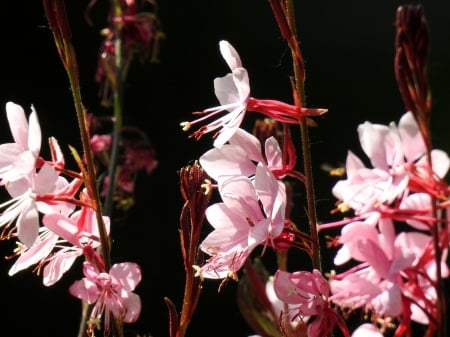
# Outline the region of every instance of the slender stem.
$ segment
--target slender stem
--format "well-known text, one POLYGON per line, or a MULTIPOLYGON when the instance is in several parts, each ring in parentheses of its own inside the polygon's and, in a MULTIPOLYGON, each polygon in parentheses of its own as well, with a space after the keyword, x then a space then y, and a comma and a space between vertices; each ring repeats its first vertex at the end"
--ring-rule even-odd
MULTIPOLYGON (((306 118, 300 119, 301 143, 303 155, 306 194, 307 198, 307 208, 313 255, 312 258, 312 264, 314 269, 322 270, 321 265, 320 249, 318 235, 314 188, 312 165, 308 127, 306 118)), ((304 80, 305 80, 304 71, 303 58, 299 55, 300 51, 297 40, 295 16, 293 0, 286 0, 286 13, 289 26, 292 33, 290 46, 293 58, 293 63, 297 104, 300 107, 304 107, 305 103, 304 80)))
POLYGON ((104 263, 108 270, 110 266, 110 246, 108 237, 103 220, 100 198, 96 182, 96 173, 90 145, 90 137, 88 129, 87 117, 87 113, 82 103, 77 61, 75 50, 71 42, 71 35, 64 0, 44 0, 43 2, 47 18, 50 24, 57 48, 69 79, 73 99, 79 127, 81 140, 86 162, 86 170, 87 174, 83 178, 91 200, 92 206, 96 213, 104 263))
MULTIPOLYGON (((96 171, 90 145, 90 138, 87 120, 87 113, 82 103, 77 60, 75 50, 71 42, 71 33, 64 0, 43 0, 43 4, 50 28, 51 28, 57 49, 69 79, 73 99, 79 127, 81 140, 86 163, 86 169, 82 172, 87 172, 83 178, 92 206, 95 210, 101 245, 101 253, 106 270, 109 270, 111 264, 110 257, 110 243, 103 219, 100 197, 97 187, 96 180, 96 171)), ((92 305, 83 305, 81 318, 79 327, 78 336, 81 337, 85 335, 85 329, 87 321, 92 305)))
MULTIPOLYGON (((76 80, 74 80, 72 75, 69 75, 75 107, 78 119, 84 152, 85 153, 87 172, 89 173, 86 179, 86 183, 91 194, 90 196, 96 212, 96 217, 99 229, 103 260, 105 264, 105 268, 109 270, 111 264, 110 259, 110 244, 103 220, 99 193, 97 188, 94 162, 90 146, 90 139, 88 131, 87 118, 86 110, 84 108, 81 102, 81 96, 79 87, 76 80)), ((76 62, 75 59, 70 62, 76 62)))
MULTIPOLYGON (((122 127, 123 87, 123 83, 122 68, 123 64, 122 57, 122 36, 121 32, 122 28, 122 23, 118 20, 114 20, 114 40, 115 56, 114 73, 115 80, 112 86, 113 88, 113 102, 114 118, 112 140, 110 162, 109 160, 108 171, 109 181, 106 196, 104 203, 104 211, 106 215, 111 215, 112 211, 114 197, 117 181, 116 175, 117 173, 117 168, 118 152, 122 127)), ((113 0, 112 2, 114 18, 120 18, 122 15, 122 9, 118 0, 113 0)))

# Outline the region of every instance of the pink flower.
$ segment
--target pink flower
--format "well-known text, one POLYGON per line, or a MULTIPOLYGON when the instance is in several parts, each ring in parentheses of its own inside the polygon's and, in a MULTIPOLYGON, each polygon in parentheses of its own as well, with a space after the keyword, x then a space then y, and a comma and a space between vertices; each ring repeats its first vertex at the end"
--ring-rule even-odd
POLYGON ((104 322, 106 331, 109 331, 110 313, 116 319, 128 323, 136 321, 139 316, 141 309, 141 301, 139 296, 133 292, 141 280, 141 272, 140 268, 137 264, 129 262, 115 264, 110 268, 109 272, 99 270, 93 263, 86 261, 83 265, 84 278, 73 283, 69 289, 70 293, 74 296, 89 304, 94 304, 91 314, 91 320, 99 320, 105 314, 104 322))
MULTIPOLYGON (((53 255, 42 262, 45 263, 44 272, 44 284, 48 286, 57 282, 67 270, 69 270, 76 258, 83 255, 85 247, 89 246, 95 249, 100 245, 100 237, 96 215, 94 211, 91 207, 85 206, 68 216, 58 213, 46 214, 43 218, 43 224, 64 241, 59 243, 59 249, 53 255)), ((106 233, 109 234, 110 228, 110 220, 108 216, 103 216, 103 223, 106 233)), ((87 195, 84 191, 82 195, 85 202, 88 202, 87 195)))
POLYGON ((277 181, 270 171, 263 164, 257 164, 254 182, 245 176, 234 176, 219 182, 219 191, 223 202, 212 205, 206 210, 206 217, 215 230, 201 243, 200 247, 203 251, 212 256, 203 267, 198 267, 197 274, 202 277, 218 279, 228 277, 234 277, 254 248, 261 244, 271 244, 272 240, 281 234, 283 228, 286 203, 284 184, 277 181))
MULTIPOLYGON (((133 59, 137 58, 142 61, 147 60, 150 56, 152 62, 157 62, 159 49, 158 42, 164 35, 161 31, 158 17, 156 13, 156 4, 152 1, 120 0, 117 5, 121 7, 121 16, 117 16, 117 12, 112 8, 108 17, 108 26, 101 30, 104 39, 99 54, 97 69, 95 76, 96 81, 101 84, 102 104, 106 106, 110 105, 112 101, 112 90, 114 79, 112 78, 111 71, 114 67, 116 58, 116 46, 114 42, 116 38, 116 31, 115 26, 120 23, 121 29, 121 39, 122 43, 121 54, 123 64, 130 64, 133 59), (142 10, 145 5, 151 4, 154 8, 154 12, 149 12, 142 10)), ((123 67, 121 76, 125 77, 128 67, 123 67)), ((90 7, 98 1, 91 1, 90 7)))
POLYGON ((29 124, 27 121, 23 108, 20 106, 9 101, 6 105, 6 111, 8 120, 14 143, 8 143, 0 145, 0 184, 4 185, 11 181, 16 180, 28 174, 35 169, 37 158, 38 160, 41 144, 41 131, 36 112, 32 106, 32 111, 29 117, 29 124))
MULTIPOLYGON (((89 207, 86 206, 68 216, 61 213, 55 213, 45 214, 42 220, 45 227, 40 227, 39 231, 39 235, 32 246, 28 248, 24 247, 18 252, 20 255, 10 270, 8 275, 12 275, 35 264, 38 264, 38 268, 43 270, 43 282, 45 286, 50 286, 59 281, 65 272, 69 270, 77 258, 83 255, 85 249, 88 245, 95 249, 100 245, 98 227, 95 212, 89 207)), ((109 233, 110 223, 108 216, 103 218, 107 233, 109 233)))
POLYGON ((281 122, 290 123, 298 123, 299 120, 307 116, 320 115, 328 111, 324 109, 309 109, 301 108, 278 101, 274 100, 261 100, 250 97, 250 88, 247 70, 243 67, 239 54, 229 42, 222 40, 219 43, 220 52, 232 72, 223 77, 214 79, 215 94, 221 105, 216 107, 210 108, 198 113, 206 115, 194 121, 181 123, 183 130, 187 131, 191 126, 217 115, 227 110, 228 113, 194 132, 193 136, 198 139, 203 135, 210 132, 216 131, 214 145, 217 146, 223 145, 236 131, 242 122, 246 111, 253 111, 262 113, 269 117, 281 122))
MULTIPOLYGON (((436 296, 432 280, 435 279, 435 268, 434 257, 429 252, 432 242, 430 236, 417 232, 402 232, 397 235, 391 219, 379 219, 378 230, 375 226, 361 222, 354 222, 344 227, 341 234, 340 240, 346 247, 350 256, 361 263, 350 270, 334 276, 330 283, 332 293, 331 300, 338 305, 355 308, 361 307, 373 311, 379 315, 384 316, 399 317, 405 307, 410 307, 411 319, 423 323, 427 321, 426 314, 433 315, 433 311, 429 311, 430 303, 434 303, 436 296)), ((443 254, 443 261, 441 265, 443 278, 448 275, 448 269, 445 263, 446 254, 443 254)))
POLYGON ((229 140, 228 143, 214 148, 208 151, 200 157, 199 161, 202 166, 210 177, 218 181, 220 177, 224 178, 237 175, 251 176, 255 175, 257 163, 263 163, 271 170, 280 169, 283 167, 282 160, 282 152, 276 139, 273 136, 267 139, 265 145, 265 158, 261 150, 261 145, 258 139, 249 133, 239 127, 234 134, 229 140))
MULTIPOLYGON (((346 164, 347 179, 339 182, 333 187, 333 194, 347 206, 355 210, 356 214, 362 214, 372 210, 383 204, 391 204, 396 200, 401 199, 413 188, 417 191, 425 191, 436 194, 440 192, 432 189, 437 187, 430 183, 436 177, 430 177, 426 157, 426 148, 416 122, 411 112, 408 112, 401 117, 398 126, 392 123, 388 126, 366 122, 357 127, 361 145, 365 153, 369 158, 373 168, 367 168, 355 154, 349 151, 346 164)), ((431 154, 434 174, 440 178, 444 177, 450 166, 450 159, 445 152, 433 149, 431 154)))
POLYGON ((56 196, 63 196, 72 197, 72 194, 68 196, 66 188, 69 184, 66 179, 60 177, 54 168, 50 165, 44 164, 37 173, 31 172, 7 184, 6 188, 12 199, 0 205, 0 207, 5 209, 0 216, 0 226, 11 226, 14 221, 19 240, 27 247, 31 247, 38 236, 39 228, 39 213, 44 213, 55 212, 67 214, 74 209, 74 205, 64 202, 55 202, 56 196))
POLYGON ((99 153, 104 152, 109 153, 110 148, 112 140, 110 135, 100 135, 96 134, 92 136, 90 140, 90 144, 91 148, 94 153, 99 153))
POLYGON ((320 337, 329 335, 337 324, 345 336, 349 336, 346 326, 341 317, 330 306, 328 299, 330 288, 327 282, 318 270, 313 270, 313 272, 302 271, 291 273, 284 271, 278 270, 274 277, 274 286, 275 292, 278 298, 285 303, 290 304, 292 313, 287 314, 291 315, 295 313, 294 319, 298 315, 301 319, 312 316, 313 318, 308 321, 308 337, 320 337))

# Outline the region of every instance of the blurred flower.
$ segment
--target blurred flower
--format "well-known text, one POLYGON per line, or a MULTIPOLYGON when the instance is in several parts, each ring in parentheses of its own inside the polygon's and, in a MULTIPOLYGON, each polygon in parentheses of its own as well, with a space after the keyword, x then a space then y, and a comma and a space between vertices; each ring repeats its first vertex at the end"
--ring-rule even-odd
MULTIPOLYGON (((137 1, 131 0, 120 0, 121 11, 121 15, 117 17, 115 8, 111 8, 109 19, 109 26, 100 31, 104 37, 103 44, 99 52, 99 57, 97 71, 95 77, 96 81, 101 83, 101 90, 102 104, 108 107, 111 103, 112 88, 120 79, 115 78, 118 75, 125 77, 131 62, 136 57, 141 61, 147 60, 152 52, 151 59, 152 62, 157 62, 159 49, 159 41, 164 35, 161 30, 159 19, 156 12, 157 8, 156 1, 152 0, 137 1), (120 27, 120 37, 122 46, 120 55, 122 63, 121 73, 115 75, 116 49, 116 45, 117 31, 116 26, 120 27), (146 4, 153 8, 150 11, 145 10, 144 5, 146 4)), ((92 0, 90 6, 91 8, 97 0, 92 0)))

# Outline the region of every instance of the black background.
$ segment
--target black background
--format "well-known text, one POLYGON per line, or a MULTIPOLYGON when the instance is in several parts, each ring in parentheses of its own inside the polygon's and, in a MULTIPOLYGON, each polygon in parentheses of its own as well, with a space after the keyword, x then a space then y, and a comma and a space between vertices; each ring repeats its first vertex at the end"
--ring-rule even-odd
MULTIPOLYGON (((137 202, 125 223, 113 229, 113 262, 136 261, 143 267, 143 280, 137 290, 143 301, 142 315, 137 323, 128 327, 129 332, 150 333, 155 336, 168 336, 168 318, 163 296, 171 298, 180 308, 184 283, 183 270, 178 243, 178 216, 181 204, 178 186, 178 169, 199 157, 212 144, 209 136, 196 143, 180 130, 179 122, 191 119, 191 112, 216 105, 212 80, 229 72, 218 51, 218 41, 225 38, 235 46, 249 72, 253 97, 291 101, 288 77, 292 74, 290 55, 278 31, 268 1, 246 0, 213 1, 209 0, 185 1, 159 0, 159 13, 166 39, 162 41, 159 64, 132 64, 125 93, 125 123, 139 126, 146 132, 156 148, 159 165, 151 176, 141 176, 137 188, 137 202)), ((335 165, 343 162, 348 148, 358 151, 356 126, 366 120, 384 123, 398 120, 404 110, 396 85, 393 69, 396 7, 406 2, 394 1, 319 0, 315 1, 297 1, 298 31, 307 71, 306 91, 308 106, 329 108, 328 114, 318 120, 319 127, 311 131, 313 158, 317 167, 325 162, 335 165)), ((72 99, 66 75, 57 54, 40 1, 2 1, 0 5, 1 44, 0 103, 1 111, 7 101, 13 101, 27 108, 33 103, 38 113, 44 138, 55 136, 65 150, 69 144, 81 149, 72 99)), ((67 293, 67 287, 81 276, 78 264, 55 286, 47 288, 42 285, 41 278, 29 270, 12 277, 6 276, 12 261, 1 259, 0 266, 2 316, 0 322, 3 337, 7 329, 15 336, 76 336, 80 302, 67 293)), ((429 22, 431 37, 429 71, 434 103, 433 140, 435 147, 449 150, 450 102, 450 5, 448 1, 426 1, 425 10, 429 22)), ((247 336, 251 333, 236 308, 233 281, 217 294, 218 282, 205 282, 203 295, 187 336, 247 336)), ((84 21, 83 14, 88 1, 69 1, 67 6, 80 68, 84 104, 93 112, 100 109, 94 77, 98 49, 101 42, 102 14, 106 2, 99 0, 93 11, 95 26, 91 27, 84 21)), ((335 181, 319 169, 315 171, 319 220, 326 221, 334 200, 329 192, 335 181)), ((4 113, 0 113, 0 137, 3 142, 11 140, 4 113)), ((2 255, 10 254, 13 247, 10 242, 1 242, 2 255)), ((300 206, 298 222, 302 221, 300 206)), ((252 116, 245 126, 251 126, 252 116)))

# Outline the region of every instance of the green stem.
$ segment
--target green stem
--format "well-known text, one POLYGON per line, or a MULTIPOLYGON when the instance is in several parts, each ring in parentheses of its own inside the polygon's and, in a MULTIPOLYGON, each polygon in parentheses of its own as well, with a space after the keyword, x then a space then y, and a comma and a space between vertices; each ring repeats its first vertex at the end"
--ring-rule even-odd
MULTIPOLYGON (((313 255, 312 258, 312 264, 314 269, 322 270, 321 265, 320 249, 318 235, 314 188, 312 165, 308 127, 306 118, 301 118, 300 122, 301 138, 301 144, 302 148, 307 202, 307 208, 313 255)), ((304 81, 305 81, 303 60, 300 54, 300 49, 298 45, 297 38, 294 7, 293 0, 286 0, 286 14, 289 26, 292 33, 290 44, 293 60, 295 86, 298 106, 305 107, 305 94, 304 81)))
MULTIPOLYGON (((109 160, 108 171, 109 181, 106 196, 104 203, 104 211, 106 215, 111 215, 112 212, 114 196, 117 183, 117 171, 118 151, 120 143, 120 138, 122 127, 123 87, 123 83, 122 68, 123 64, 122 57, 122 49, 121 22, 116 21, 114 27, 115 41, 114 39, 115 55, 114 74, 115 80, 112 86, 113 88, 113 102, 114 118, 110 162, 109 160)), ((120 18, 122 15, 122 10, 118 0, 113 0, 112 2, 114 14, 114 17, 120 18)))

